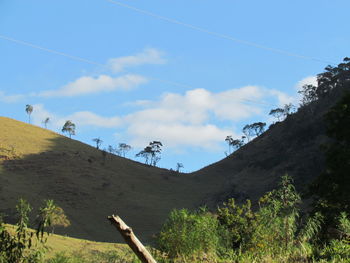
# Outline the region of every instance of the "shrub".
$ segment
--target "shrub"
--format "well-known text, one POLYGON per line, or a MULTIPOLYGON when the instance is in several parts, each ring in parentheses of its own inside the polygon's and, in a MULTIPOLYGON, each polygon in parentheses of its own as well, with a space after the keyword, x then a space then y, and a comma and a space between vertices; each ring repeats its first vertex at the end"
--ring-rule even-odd
POLYGON ((178 257, 187 257, 202 254, 215 254, 217 248, 219 244, 218 225, 218 220, 210 213, 204 209, 200 209, 195 212, 191 212, 186 209, 176 210, 176 209, 171 212, 160 233, 158 241, 159 247, 163 252, 167 253, 169 257, 173 258, 178 257))

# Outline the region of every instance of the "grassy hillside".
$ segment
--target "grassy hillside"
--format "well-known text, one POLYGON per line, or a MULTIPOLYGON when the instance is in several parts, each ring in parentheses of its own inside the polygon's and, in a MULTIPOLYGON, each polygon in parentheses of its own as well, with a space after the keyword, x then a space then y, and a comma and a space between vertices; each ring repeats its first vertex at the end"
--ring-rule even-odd
POLYGON ((254 200, 275 187, 281 175, 287 173, 294 178, 298 190, 303 190, 323 169, 324 155, 319 146, 326 141, 323 114, 337 101, 338 96, 335 92, 334 95, 318 101, 290 116, 284 121, 273 125, 263 134, 228 157, 220 161, 191 174, 179 174, 163 169, 147 166, 137 162, 109 154, 105 160, 100 151, 90 146, 41 128, 0 116, 0 212, 5 213, 7 222, 14 222, 15 213, 13 208, 21 196, 37 207, 43 199, 54 199, 66 212, 72 223, 68 229, 58 229, 58 233, 66 234, 76 237, 99 241, 121 241, 118 233, 107 223, 106 216, 117 213, 132 227, 141 240, 149 242, 154 234, 158 232, 170 210, 174 208, 195 208, 201 205, 207 205, 213 208, 230 197, 242 200, 249 198, 254 200))
POLYGON ((168 170, 151 167, 121 157, 109 155, 105 161, 101 152, 90 146, 41 128, 4 117, 0 117, 1 150, 0 155, 0 211, 6 215, 5 219, 9 222, 14 222, 15 213, 14 208, 19 197, 27 199, 36 208, 40 205, 43 199, 54 199, 65 211, 72 223, 68 229, 58 229, 57 232, 76 237, 100 241, 111 241, 120 240, 119 235, 107 221, 106 217, 114 213, 120 215, 134 230, 142 239, 149 241, 153 234, 157 232, 171 209, 184 207, 193 208, 201 204, 204 198, 222 190, 222 184, 209 184, 198 180, 197 176, 181 176, 168 170))
POLYGON ((290 115, 282 122, 278 122, 270 126, 268 130, 260 136, 242 147, 231 155, 220 161, 193 173, 193 175, 199 176, 200 180, 207 181, 224 181, 229 185, 232 190, 231 192, 223 190, 221 194, 213 196, 217 202, 225 200, 231 195, 242 201, 248 198, 255 200, 266 192, 276 188, 281 175, 288 174, 293 177, 298 191, 304 192, 308 189, 308 185, 324 170, 324 151, 320 148, 329 140, 325 132, 326 131, 324 116, 333 104, 334 105, 344 92, 340 90, 326 97, 320 99, 290 115))
MULTIPOLYGON (((129 257, 133 253, 127 245, 123 244, 90 241, 88 240, 80 239, 54 234, 50 234, 47 239, 47 243, 45 244, 49 250, 45 254, 45 258, 49 259, 60 253, 70 254, 77 253, 88 256, 97 252, 104 252, 113 251, 122 257, 122 256, 129 257)), ((5 224, 6 228, 8 229, 10 233, 15 233, 15 226, 13 225, 5 224)))

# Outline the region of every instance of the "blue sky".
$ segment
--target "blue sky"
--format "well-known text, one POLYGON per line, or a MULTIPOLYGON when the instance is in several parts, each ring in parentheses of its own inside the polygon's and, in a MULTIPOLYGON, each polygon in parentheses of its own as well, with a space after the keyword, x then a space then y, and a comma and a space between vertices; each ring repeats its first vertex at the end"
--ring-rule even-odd
POLYGON ((134 147, 127 157, 134 159, 135 154, 153 140, 161 140, 164 146, 160 167, 175 168, 177 162, 184 163, 184 171, 193 171, 223 158, 227 149, 224 139, 228 135, 239 138, 243 125, 257 121, 272 122, 268 114, 271 109, 289 102, 298 103, 297 89, 304 83, 314 83, 316 74, 320 73, 329 63, 338 63, 346 56, 350 56, 350 29, 348 21, 350 2, 346 0, 274 1, 192 0, 162 1, 123 0, 119 1, 97 0, 54 1, 40 0, 25 1, 13 0, 0 0, 0 115, 27 122, 25 104, 34 105, 32 123, 41 126, 44 119, 50 117, 49 129, 59 132, 65 120, 72 120, 77 126, 75 139, 93 145, 92 138, 100 137, 104 142, 102 147, 115 146, 122 141, 134 147))

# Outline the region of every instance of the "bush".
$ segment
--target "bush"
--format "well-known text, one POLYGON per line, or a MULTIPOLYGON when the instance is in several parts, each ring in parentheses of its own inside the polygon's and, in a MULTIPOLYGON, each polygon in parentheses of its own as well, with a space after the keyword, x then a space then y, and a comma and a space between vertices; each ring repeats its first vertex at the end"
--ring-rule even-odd
POLYGON ((170 214, 159 235, 158 243, 160 250, 168 254, 168 256, 172 258, 193 256, 203 254, 210 255, 215 254, 216 250, 219 245, 219 227, 218 220, 210 213, 203 209, 195 212, 191 212, 186 209, 177 210, 175 209, 170 214))
POLYGON ((338 227, 337 232, 339 235, 339 239, 335 239, 331 240, 330 244, 324 247, 324 248, 321 253, 321 257, 330 261, 341 262, 347 262, 350 258, 350 221, 347 217, 346 213, 343 212, 338 219, 338 227))

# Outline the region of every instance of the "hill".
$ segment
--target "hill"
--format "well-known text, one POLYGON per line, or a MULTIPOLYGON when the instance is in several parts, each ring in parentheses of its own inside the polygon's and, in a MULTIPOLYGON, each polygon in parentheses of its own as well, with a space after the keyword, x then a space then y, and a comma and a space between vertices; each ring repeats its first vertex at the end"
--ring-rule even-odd
MULTIPOLYGON (((55 234, 50 234, 47 238, 46 246, 48 249, 45 254, 45 258, 49 259, 54 257, 57 253, 73 254, 77 254, 87 256, 93 255, 97 252, 101 252, 103 253, 107 252, 112 251, 116 253, 122 257, 129 257, 132 253, 131 249, 125 244, 120 244, 101 242, 97 242, 81 239, 74 238, 55 234)), ((15 233, 16 226, 7 224, 4 225, 10 233, 15 233)), ((34 232, 36 230, 31 230, 34 232)))
POLYGON ((288 115, 284 121, 271 125, 267 131, 226 158, 202 169, 192 174, 207 182, 225 182, 227 187, 222 189, 221 194, 208 197, 205 202, 214 204, 226 200, 230 195, 239 200, 249 198, 255 201, 266 192, 275 188, 281 175, 288 174, 293 177, 297 190, 305 193, 310 183, 325 170, 325 152, 321 148, 329 142, 326 132, 325 114, 346 94, 350 93, 350 59, 345 57, 344 62, 335 67, 330 66, 326 67, 324 72, 317 75, 318 86, 311 85, 304 87, 304 103, 295 113, 288 115))
POLYGON ((273 124, 267 131, 226 158, 191 174, 180 174, 164 169, 149 166, 113 155, 103 157, 102 152, 90 146, 41 128, 4 117, 0 117, 0 212, 5 213, 7 222, 14 222, 15 213, 13 208, 21 196, 37 207, 43 199, 52 199, 65 210, 72 223, 68 230, 60 229, 57 233, 67 233, 71 236, 98 241, 121 241, 117 232, 107 223, 106 216, 117 213, 132 227, 141 240, 150 242, 154 234, 158 232, 170 210, 174 208, 196 208, 202 204, 213 208, 230 197, 242 200, 249 198, 254 201, 264 193, 276 187, 280 177, 286 173, 293 177, 298 190, 302 191, 324 170, 324 153, 319 147, 328 141, 325 131, 324 115, 340 98, 344 92, 350 90, 350 58, 344 62, 337 67, 327 67, 326 72, 318 75, 317 99, 298 109, 297 113, 289 114, 284 121, 273 124))
POLYGON ((148 241, 160 228, 171 209, 184 207, 193 208, 197 207, 201 204, 204 197, 220 191, 221 184, 209 185, 205 182, 199 181, 197 176, 180 176, 176 173, 167 170, 149 166, 127 159, 113 155, 109 155, 104 159, 102 152, 93 147, 60 135, 45 129, 4 117, 0 117, 0 132, 1 136, 0 145, 0 212, 6 215, 5 220, 10 223, 15 222, 15 207, 17 200, 21 197, 27 199, 36 209, 44 199, 52 199, 64 209, 72 224, 68 229, 57 229, 57 233, 66 233, 70 236, 99 241, 121 241, 117 232, 107 221, 106 216, 113 214, 118 214, 130 225, 142 240, 148 241))
POLYGON ((281 175, 287 173, 293 176, 299 189, 318 175, 323 167, 323 155, 319 147, 326 139, 322 117, 326 109, 318 103, 316 114, 306 110, 291 115, 283 122, 272 125, 269 130, 225 159, 211 165, 191 174, 181 175, 167 170, 149 166, 114 155, 108 155, 105 160, 101 152, 95 148, 44 129, 4 117, 0 117, 1 150, 0 155, 0 212, 4 213, 8 222, 14 222, 16 201, 21 197, 26 199, 37 208, 44 199, 52 199, 65 210, 72 223, 68 229, 58 229, 58 233, 66 233, 70 236, 99 241, 121 241, 119 234, 107 223, 106 216, 116 213, 124 219, 144 241, 150 241, 152 237, 160 228, 172 208, 195 208, 201 205, 206 205, 212 208, 231 196, 241 200, 248 198, 255 199, 275 187, 281 175))

